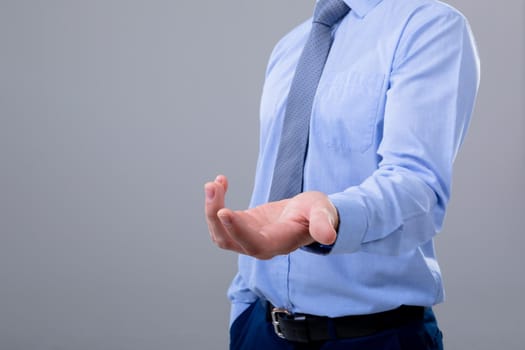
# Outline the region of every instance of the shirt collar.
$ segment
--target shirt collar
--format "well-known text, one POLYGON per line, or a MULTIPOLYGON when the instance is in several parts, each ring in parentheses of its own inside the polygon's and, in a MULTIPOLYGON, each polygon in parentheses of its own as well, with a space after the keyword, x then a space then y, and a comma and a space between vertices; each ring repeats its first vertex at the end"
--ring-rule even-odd
POLYGON ((383 0, 344 0, 344 1, 358 17, 362 18, 366 16, 370 10, 371 10, 378 4, 383 0))
POLYGON ((370 10, 371 10, 383 0, 344 0, 351 9, 355 12, 358 17, 362 18, 366 16, 370 10))

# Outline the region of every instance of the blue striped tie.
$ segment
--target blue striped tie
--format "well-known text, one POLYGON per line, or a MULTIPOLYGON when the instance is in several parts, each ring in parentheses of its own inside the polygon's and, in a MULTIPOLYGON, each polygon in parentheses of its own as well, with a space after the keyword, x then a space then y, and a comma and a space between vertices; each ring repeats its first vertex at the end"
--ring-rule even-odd
POLYGON ((348 13, 350 9, 342 0, 320 0, 317 4, 314 12, 312 28, 308 39, 301 54, 290 89, 278 152, 273 177, 269 200, 273 201, 292 197, 302 192, 304 164, 307 150, 310 119, 313 101, 317 88, 332 42, 332 27, 348 13))

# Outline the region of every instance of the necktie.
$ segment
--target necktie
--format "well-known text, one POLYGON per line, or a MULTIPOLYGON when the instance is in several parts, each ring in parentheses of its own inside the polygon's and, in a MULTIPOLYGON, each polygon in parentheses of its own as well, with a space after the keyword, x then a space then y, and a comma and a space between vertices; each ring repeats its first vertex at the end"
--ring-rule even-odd
POLYGON ((321 0, 317 3, 314 13, 312 27, 307 41, 298 62, 289 93, 273 177, 269 200, 273 201, 292 197, 302 192, 304 163, 307 149, 310 119, 313 101, 316 91, 332 42, 332 27, 350 11, 349 7, 341 0, 321 0))

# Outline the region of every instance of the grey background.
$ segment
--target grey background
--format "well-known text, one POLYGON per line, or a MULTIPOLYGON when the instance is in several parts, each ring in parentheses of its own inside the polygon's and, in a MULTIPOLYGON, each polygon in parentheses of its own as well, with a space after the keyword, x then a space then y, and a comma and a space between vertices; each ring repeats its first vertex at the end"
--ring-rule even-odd
MULTIPOLYGON (((287 31, 310 15, 314 0, 217 1, 107 0, 0 0, 0 350, 197 349, 227 349, 228 303, 224 294, 235 269, 235 255, 216 249, 209 240, 203 216, 203 184, 220 172, 229 175, 231 183, 228 205, 243 209, 249 200, 257 150, 258 104, 266 61, 275 42, 287 31)), ((447 291, 447 303, 436 307, 449 349, 522 349, 525 283, 523 273, 525 170, 524 69, 525 3, 521 0, 492 1, 484 0, 455 0, 449 2, 467 14, 477 38, 482 62, 482 84, 472 126, 456 166, 453 197, 444 230, 437 240, 447 291)))

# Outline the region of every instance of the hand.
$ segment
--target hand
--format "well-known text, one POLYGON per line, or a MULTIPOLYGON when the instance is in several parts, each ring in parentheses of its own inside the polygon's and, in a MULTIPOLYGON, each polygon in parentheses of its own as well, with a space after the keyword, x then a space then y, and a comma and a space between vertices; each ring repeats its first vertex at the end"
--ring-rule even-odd
POLYGON ((228 182, 225 176, 219 175, 213 182, 205 183, 205 211, 210 234, 214 243, 221 248, 252 256, 261 259, 269 259, 277 255, 286 254, 314 242, 329 245, 334 243, 336 238, 336 231, 339 221, 337 211, 326 195, 320 192, 304 192, 292 198, 266 204, 243 211, 233 211, 224 207, 225 196, 228 188, 228 182))

